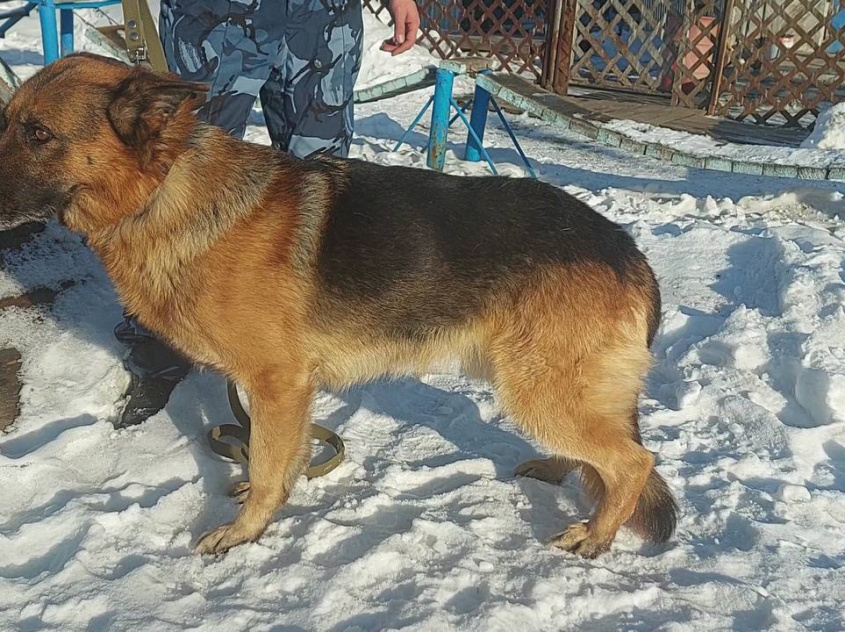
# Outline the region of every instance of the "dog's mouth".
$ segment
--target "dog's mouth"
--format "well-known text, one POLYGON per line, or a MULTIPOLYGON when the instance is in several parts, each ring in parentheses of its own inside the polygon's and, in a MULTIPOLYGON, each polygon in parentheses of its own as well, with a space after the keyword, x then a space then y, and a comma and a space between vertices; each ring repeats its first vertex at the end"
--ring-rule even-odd
POLYGON ((0 213, 0 231, 12 230, 24 224, 35 222, 47 222, 55 217, 61 225, 65 225, 65 216, 75 196, 81 190, 81 185, 74 185, 65 192, 58 194, 43 202, 33 209, 14 211, 8 214, 0 213))

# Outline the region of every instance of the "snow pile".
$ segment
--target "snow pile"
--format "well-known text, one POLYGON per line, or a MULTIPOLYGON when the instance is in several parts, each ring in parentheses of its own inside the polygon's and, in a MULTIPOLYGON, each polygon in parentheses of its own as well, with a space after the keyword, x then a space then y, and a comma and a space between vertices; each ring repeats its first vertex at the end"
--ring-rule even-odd
POLYGON ((820 112, 810 136, 801 144, 801 148, 807 148, 837 150, 845 150, 845 103, 838 103, 820 112))

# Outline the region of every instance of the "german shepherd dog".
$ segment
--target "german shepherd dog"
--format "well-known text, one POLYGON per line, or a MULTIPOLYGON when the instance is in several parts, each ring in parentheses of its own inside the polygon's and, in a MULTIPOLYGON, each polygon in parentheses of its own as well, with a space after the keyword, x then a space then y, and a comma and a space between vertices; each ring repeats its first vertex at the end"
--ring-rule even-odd
POLYGON ((651 364, 650 347, 659 323, 660 293, 650 266, 627 232, 556 187, 532 180, 497 177, 453 177, 422 169, 384 166, 336 158, 295 159, 270 148, 237 140, 218 128, 198 122, 194 112, 204 98, 202 86, 98 56, 77 53, 45 67, 20 87, 6 108, 0 128, 0 227, 53 218, 84 237, 101 259, 125 307, 144 324, 198 364, 215 368, 244 387, 253 413, 248 482, 235 487, 244 504, 235 520, 200 537, 196 551, 215 554, 260 537, 310 461, 309 408, 316 388, 338 389, 382 377, 416 375, 441 362, 458 360, 468 375, 490 380, 505 411, 549 449, 553 457, 522 464, 516 473, 556 482, 575 468, 596 507, 590 521, 570 525, 551 544, 590 558, 607 551, 623 523, 649 541, 667 541, 675 529, 677 506, 638 430, 638 398, 651 364))

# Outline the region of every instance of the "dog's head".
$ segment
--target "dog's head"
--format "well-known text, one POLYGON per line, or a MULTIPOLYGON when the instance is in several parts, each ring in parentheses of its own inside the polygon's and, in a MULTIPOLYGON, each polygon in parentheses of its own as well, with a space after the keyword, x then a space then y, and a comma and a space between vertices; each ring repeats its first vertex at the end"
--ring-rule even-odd
POLYGON ((114 221, 140 203, 165 176, 173 161, 182 151, 196 123, 192 111, 198 104, 198 96, 207 88, 171 76, 129 66, 113 59, 87 54, 77 54, 61 59, 40 71, 20 87, 6 107, 0 111, 0 229, 10 228, 28 221, 42 221, 57 216, 72 228, 85 232, 114 221))

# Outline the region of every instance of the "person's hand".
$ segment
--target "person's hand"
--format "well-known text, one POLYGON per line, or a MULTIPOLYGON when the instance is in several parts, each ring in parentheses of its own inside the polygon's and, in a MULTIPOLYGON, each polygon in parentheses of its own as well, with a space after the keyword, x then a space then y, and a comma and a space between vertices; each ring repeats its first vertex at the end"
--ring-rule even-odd
POLYGON ((413 47, 415 43, 420 22, 419 12, 414 0, 390 0, 388 7, 394 23, 394 36, 391 40, 387 40, 381 45, 381 50, 388 52, 393 56, 403 53, 413 47))

